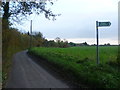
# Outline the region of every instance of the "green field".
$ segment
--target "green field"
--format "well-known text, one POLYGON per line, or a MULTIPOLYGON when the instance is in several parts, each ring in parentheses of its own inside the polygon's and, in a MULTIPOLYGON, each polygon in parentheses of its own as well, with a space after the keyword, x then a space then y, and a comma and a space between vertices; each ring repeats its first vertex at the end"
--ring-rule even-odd
POLYGON ((96 47, 94 46, 81 46, 83 47, 78 47, 60 48, 50 48, 40 47, 36 47, 29 49, 29 53, 40 57, 41 58, 48 61, 53 64, 54 64, 54 66, 60 70, 65 74, 68 75, 66 74, 72 75, 71 79, 73 79, 73 81, 77 83, 81 83, 88 86, 89 87, 95 87, 112 88, 120 88, 119 81, 120 83, 120 76, 119 65, 117 64, 118 48, 117 46, 101 46, 99 47, 100 53, 100 63, 98 66, 96 63, 96 47))

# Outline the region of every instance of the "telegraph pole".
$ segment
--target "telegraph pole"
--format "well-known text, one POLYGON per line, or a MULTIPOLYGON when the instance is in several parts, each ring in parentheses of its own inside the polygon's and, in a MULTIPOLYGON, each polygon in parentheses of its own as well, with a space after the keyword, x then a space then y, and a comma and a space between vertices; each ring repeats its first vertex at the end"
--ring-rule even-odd
POLYGON ((30 49, 32 46, 32 21, 31 19, 30 26, 30 49))

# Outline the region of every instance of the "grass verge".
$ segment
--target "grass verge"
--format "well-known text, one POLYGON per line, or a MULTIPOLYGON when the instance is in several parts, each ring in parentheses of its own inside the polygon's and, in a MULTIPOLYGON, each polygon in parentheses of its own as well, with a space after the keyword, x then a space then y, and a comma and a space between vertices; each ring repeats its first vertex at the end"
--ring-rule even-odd
POLYGON ((105 53, 101 53, 101 57, 99 58, 103 59, 101 61, 102 63, 98 65, 96 65, 95 60, 95 47, 83 47, 65 48, 38 48, 36 47, 34 48, 29 49, 29 53, 37 56, 44 59, 53 64, 54 64, 55 68, 62 71, 62 73, 69 77, 70 76, 73 82, 80 84, 82 84, 81 83, 90 87, 99 88, 120 88, 119 84, 120 80, 120 75, 119 66, 117 65, 112 65, 108 63, 111 62, 116 62, 117 54, 117 48, 115 47, 102 47, 100 51, 105 53), (108 51, 109 49, 109 53, 108 51))

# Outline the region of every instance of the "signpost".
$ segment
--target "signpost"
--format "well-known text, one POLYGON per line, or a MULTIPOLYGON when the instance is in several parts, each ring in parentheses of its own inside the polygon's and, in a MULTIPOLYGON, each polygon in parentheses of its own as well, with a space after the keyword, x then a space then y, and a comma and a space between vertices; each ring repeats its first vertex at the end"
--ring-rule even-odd
POLYGON ((102 27, 109 26, 112 24, 109 22, 100 22, 96 21, 96 31, 97 43, 97 51, 96 49, 97 53, 97 64, 99 64, 99 38, 98 27, 102 27))

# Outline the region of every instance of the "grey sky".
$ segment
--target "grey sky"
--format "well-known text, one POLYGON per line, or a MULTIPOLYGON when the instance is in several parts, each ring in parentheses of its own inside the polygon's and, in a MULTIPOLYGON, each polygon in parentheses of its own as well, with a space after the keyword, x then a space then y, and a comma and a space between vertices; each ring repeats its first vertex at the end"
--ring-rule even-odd
MULTIPOLYGON (((99 28, 100 40, 100 44, 109 43, 113 44, 117 44, 118 42, 118 1, 120 0, 59 0, 51 7, 51 11, 52 9, 54 13, 61 13, 62 15, 58 17, 55 17, 58 19, 55 21, 50 21, 44 18, 44 15, 42 14, 38 16, 36 15, 32 15, 31 18, 33 21, 33 31, 39 31, 43 33, 43 36, 49 40, 52 39, 56 39, 54 38, 59 37, 63 39, 65 38, 66 39, 70 42, 70 41, 78 43, 87 42, 90 44, 92 44, 96 43, 96 37, 95 24, 96 20, 101 21, 109 21, 113 24, 109 27, 107 27, 99 28)), ((26 21, 24 25, 18 27, 21 30, 29 31, 30 21, 26 21)), ((49 5, 48 7, 50 7, 49 5)))

